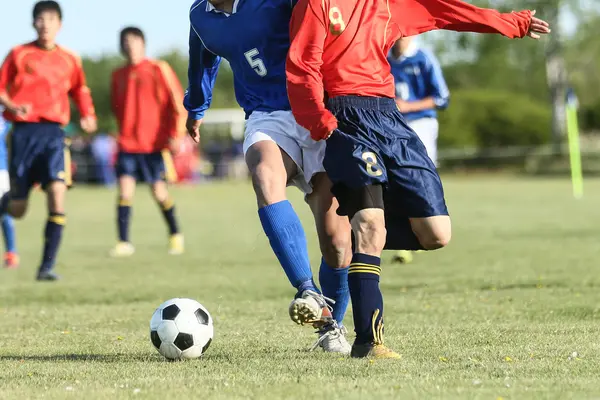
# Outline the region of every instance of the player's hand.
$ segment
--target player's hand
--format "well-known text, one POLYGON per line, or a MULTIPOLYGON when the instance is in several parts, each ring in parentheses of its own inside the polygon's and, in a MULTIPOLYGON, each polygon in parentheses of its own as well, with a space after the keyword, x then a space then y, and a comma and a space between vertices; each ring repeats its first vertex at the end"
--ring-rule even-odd
POLYGON ((24 117, 28 114, 30 113, 32 108, 30 104, 24 104, 22 105, 12 105, 11 107, 7 107, 7 109, 17 117, 24 117))
POLYGON ((186 127, 188 134, 194 141, 194 142, 199 143, 200 141, 200 127, 202 123, 202 119, 198 120, 192 119, 193 118, 188 118, 186 122, 186 127))
POLYGON ((88 116, 88 117, 81 118, 80 123, 81 128, 85 133, 90 134, 96 131, 97 129, 97 122, 96 118, 92 116, 88 116))
POLYGON ((543 20, 534 17, 537 11, 533 10, 532 13, 532 17, 529 30, 527 34, 530 38, 536 39, 540 39, 541 35, 549 34, 551 31, 549 23, 543 20))
POLYGON ((402 113, 410 112, 409 111, 409 104, 408 102, 401 99, 396 99, 396 103, 399 111, 402 113))

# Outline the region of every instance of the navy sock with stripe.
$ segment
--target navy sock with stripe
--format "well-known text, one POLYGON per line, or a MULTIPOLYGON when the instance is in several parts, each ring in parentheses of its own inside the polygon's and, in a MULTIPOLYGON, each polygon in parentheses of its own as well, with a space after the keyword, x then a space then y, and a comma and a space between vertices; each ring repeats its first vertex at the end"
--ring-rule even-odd
POLYGON ((382 341, 383 318, 383 298, 379 285, 380 271, 380 258, 356 252, 353 256, 352 261, 348 270, 348 283, 352 304, 353 314, 356 336, 355 344, 378 343, 382 341))

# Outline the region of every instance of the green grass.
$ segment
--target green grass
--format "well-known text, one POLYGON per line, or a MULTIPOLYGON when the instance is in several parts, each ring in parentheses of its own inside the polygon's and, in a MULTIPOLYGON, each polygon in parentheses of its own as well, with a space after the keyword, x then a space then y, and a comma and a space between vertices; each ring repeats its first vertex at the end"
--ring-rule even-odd
MULTIPOLYGON (((448 249, 417 255, 414 265, 398 266, 385 262, 382 285, 386 303, 386 342, 404 355, 401 361, 370 362, 305 351, 316 337, 309 329, 295 326, 286 315, 292 292, 260 229, 249 184, 220 184, 178 188, 173 190, 187 241, 188 253, 180 258, 167 257, 165 227, 147 192, 140 189, 135 203, 132 236, 139 252, 129 260, 112 260, 105 255, 114 242, 114 191, 80 187, 69 193, 69 219, 58 268, 65 280, 53 285, 32 281, 39 258, 44 211, 42 195, 35 195, 30 216, 17 226, 23 265, 19 271, 0 271, 0 399, 63 398, 296 399, 470 398, 487 399, 579 399, 600 397, 600 274, 600 181, 587 181, 584 200, 572 200, 567 180, 534 180, 514 178, 445 178, 448 203, 453 217, 454 237, 448 249), (207 306, 215 320, 216 337, 207 354, 200 361, 165 363, 151 346, 148 335, 148 322, 156 306, 170 297, 193 297, 207 306)), ((312 219, 297 190, 289 192, 306 225, 313 265, 318 266, 319 257, 312 219)))

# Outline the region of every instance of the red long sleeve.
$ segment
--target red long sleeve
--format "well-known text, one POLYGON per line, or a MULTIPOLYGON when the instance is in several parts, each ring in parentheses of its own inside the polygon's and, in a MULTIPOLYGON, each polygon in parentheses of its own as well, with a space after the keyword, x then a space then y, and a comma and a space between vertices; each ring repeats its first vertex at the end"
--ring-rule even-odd
POLYGON ((96 117, 93 101, 90 90, 86 83, 85 74, 80 60, 77 56, 76 60, 76 64, 73 70, 72 82, 72 86, 69 93, 76 105, 82 118, 89 117, 96 117))
POLYGON ((326 138, 331 131, 337 127, 337 119, 326 109, 324 98, 342 96, 395 97, 394 83, 386 56, 394 42, 402 36, 411 36, 438 29, 501 34, 510 38, 522 37, 527 34, 531 21, 531 11, 501 13, 495 10, 476 7, 460 0, 358 0, 333 4, 328 0, 299 0, 292 14, 290 26, 291 46, 288 55, 286 67, 288 90, 292 111, 298 123, 310 131, 313 139, 318 140, 326 138))
POLYGON ((326 137, 333 129, 337 128, 337 119, 326 109, 324 101, 325 96, 321 71, 323 48, 328 31, 324 24, 324 17, 321 9, 319 17, 308 1, 300 1, 294 9, 290 25, 291 46, 288 55, 286 66, 287 85, 288 95, 295 119, 300 125, 309 130, 314 140, 320 140, 326 137))
POLYGON ((404 36, 411 36, 438 29, 466 32, 487 33, 496 33, 511 38, 523 38, 528 32, 532 16, 530 11, 524 11, 508 13, 501 13, 496 10, 477 7, 460 0, 391 0, 390 5, 393 20, 398 26, 404 36))

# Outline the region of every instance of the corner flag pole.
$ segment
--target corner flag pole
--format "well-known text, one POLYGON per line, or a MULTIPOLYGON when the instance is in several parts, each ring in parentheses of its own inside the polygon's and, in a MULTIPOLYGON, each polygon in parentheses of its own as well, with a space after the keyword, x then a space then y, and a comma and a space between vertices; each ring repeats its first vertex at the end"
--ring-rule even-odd
POLYGON ((569 151, 571 175, 573 195, 577 200, 583 197, 583 179, 581 158, 579 133, 577 109, 578 109, 578 100, 573 90, 569 89, 567 92, 566 106, 567 118, 567 128, 569 151))

